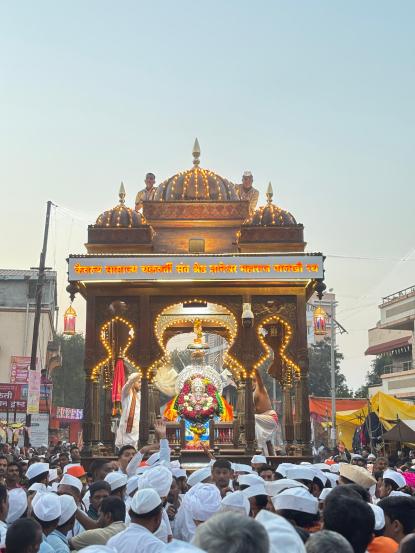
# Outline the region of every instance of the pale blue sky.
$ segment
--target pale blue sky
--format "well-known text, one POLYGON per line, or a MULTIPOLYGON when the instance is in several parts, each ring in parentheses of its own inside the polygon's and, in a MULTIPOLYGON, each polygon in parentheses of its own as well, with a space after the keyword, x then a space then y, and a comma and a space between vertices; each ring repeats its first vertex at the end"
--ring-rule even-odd
MULTIPOLYGON (((340 304, 338 318, 351 333, 339 341, 346 358, 343 367, 351 385, 359 386, 369 361, 362 355, 367 346, 367 328, 376 324, 379 297, 415 283, 414 202, 415 92, 414 2, 267 1, 259 2, 229 1, 192 2, 186 1, 119 2, 74 0, 70 2, 0 2, 0 178, 4 199, 0 229, 3 241, 1 266, 22 268, 35 264, 39 256, 46 200, 51 199, 61 207, 52 220, 49 263, 61 271, 60 293, 64 288, 65 255, 83 252, 87 223, 116 202, 119 183, 123 179, 130 204, 147 171, 154 171, 159 180, 190 166, 193 137, 198 136, 202 148, 201 165, 238 182, 243 169, 251 169, 263 203, 267 181, 273 181, 276 203, 289 210, 304 224, 309 249, 332 255, 382 257, 385 261, 327 258, 327 284, 336 290, 340 304), (409 254, 410 260, 397 262, 409 254)), ((68 302, 62 296, 61 309, 68 302)))

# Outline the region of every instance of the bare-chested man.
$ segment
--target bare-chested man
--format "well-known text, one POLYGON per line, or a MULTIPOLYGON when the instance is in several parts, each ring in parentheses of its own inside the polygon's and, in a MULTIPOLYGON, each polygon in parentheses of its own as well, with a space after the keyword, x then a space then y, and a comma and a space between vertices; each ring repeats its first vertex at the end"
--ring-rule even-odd
POLYGON ((260 372, 255 370, 256 377, 253 380, 253 393, 255 409, 255 420, 256 438, 258 446, 263 452, 266 455, 274 455, 274 447, 275 433, 277 429, 278 421, 277 413, 272 408, 272 404, 267 391, 264 385, 260 372))

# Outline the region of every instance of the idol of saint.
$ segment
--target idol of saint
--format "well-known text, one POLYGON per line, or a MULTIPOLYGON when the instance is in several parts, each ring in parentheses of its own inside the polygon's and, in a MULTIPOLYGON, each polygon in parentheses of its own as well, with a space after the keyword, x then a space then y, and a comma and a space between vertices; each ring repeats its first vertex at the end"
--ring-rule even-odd
POLYGON ((140 409, 141 394, 140 393, 140 377, 139 373, 135 372, 129 376, 129 377, 122 389, 121 395, 122 413, 116 435, 115 444, 117 448, 127 445, 137 446, 139 435, 140 409))
POLYGON ((157 188, 155 185, 155 175, 150 172, 146 174, 145 181, 145 188, 137 193, 135 204, 135 211, 140 211, 143 206, 143 201, 150 201, 154 200, 155 195, 157 188))
POLYGON ((253 187, 253 174, 249 171, 244 171, 242 178, 242 183, 235 186, 236 191, 238 196, 240 200, 249 200, 249 210, 251 215, 255 211, 257 204, 259 196, 259 191, 253 187))

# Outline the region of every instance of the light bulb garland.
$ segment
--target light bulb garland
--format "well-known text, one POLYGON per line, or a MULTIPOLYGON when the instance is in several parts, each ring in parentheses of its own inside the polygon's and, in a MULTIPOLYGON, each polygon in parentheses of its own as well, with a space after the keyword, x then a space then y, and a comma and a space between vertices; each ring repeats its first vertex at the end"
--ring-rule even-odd
MULTIPOLYGON (((200 315, 190 315, 166 321, 161 325, 161 318, 166 315, 166 311, 176 307, 180 307, 187 304, 205 304, 205 300, 196 298, 178 303, 174 303, 165 307, 161 313, 159 313, 154 322, 154 332, 158 342, 163 352, 163 356, 152 364, 147 371, 150 378, 150 382, 154 382, 156 371, 160 366, 166 366, 168 362, 168 354, 164 337, 166 330, 171 326, 192 322, 197 318, 206 323, 213 323, 219 326, 223 326, 227 332, 227 340, 230 348, 235 339, 238 326, 235 315, 225 307, 215 303, 227 311, 226 316, 231 319, 232 324, 228 321, 221 319, 214 318, 214 316, 201 317, 200 315)), ((232 356, 227 351, 224 356, 225 363, 235 376, 246 378, 247 373, 244 367, 232 356)))
POLYGON ((293 385, 293 380, 297 381, 300 377, 301 373, 300 367, 291 359, 286 355, 286 350, 291 341, 293 332, 292 327, 290 324, 278 315, 273 315, 263 320, 258 326, 257 329, 258 338, 266 352, 254 365, 254 370, 259 368, 264 361, 268 358, 272 351, 270 347, 266 342, 262 330, 264 326, 275 322, 281 324, 284 330, 284 333, 279 350, 279 354, 285 366, 283 373, 282 385, 289 388, 293 385))
POLYGON ((141 368, 132 360, 126 355, 135 337, 135 332, 132 323, 126 319, 120 316, 116 316, 102 324, 100 331, 100 341, 106 351, 107 355, 104 359, 95 365, 92 369, 90 379, 95 382, 98 382, 102 370, 103 372, 104 387, 107 388, 111 387, 112 383, 112 370, 111 363, 114 362, 116 357, 122 357, 141 374, 141 368), (129 330, 127 342, 120 352, 114 352, 110 342, 110 327, 114 322, 118 322, 127 326, 129 330))

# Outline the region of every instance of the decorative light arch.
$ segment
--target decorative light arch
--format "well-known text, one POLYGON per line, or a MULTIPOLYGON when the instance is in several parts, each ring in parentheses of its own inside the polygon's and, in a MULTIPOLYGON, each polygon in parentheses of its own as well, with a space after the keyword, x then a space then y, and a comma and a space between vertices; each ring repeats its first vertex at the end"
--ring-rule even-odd
POLYGON ((120 316, 115 316, 103 324, 100 329, 100 341, 107 353, 107 356, 93 367, 91 373, 91 380, 97 382, 99 378, 102 369, 104 369, 103 375, 105 388, 111 387, 112 381, 112 375, 108 367, 111 361, 116 359, 118 356, 124 358, 130 365, 134 367, 141 376, 141 368, 127 356, 127 352, 133 342, 135 335, 135 331, 131 322, 120 316), (114 352, 109 340, 109 333, 111 326, 114 322, 118 322, 127 326, 129 330, 127 342, 120 352, 114 352))
POLYGON ((257 328, 257 332, 259 340, 265 351, 265 354, 254 364, 254 369, 258 369, 260 366, 271 354, 272 349, 266 342, 263 334, 264 326, 274 323, 278 323, 281 324, 285 331, 283 339, 278 352, 285 365, 285 369, 283 372, 281 385, 284 387, 290 388, 293 384, 293 380, 296 381, 300 378, 301 372, 300 367, 285 353, 292 339, 293 330, 291 325, 284 319, 278 315, 272 315, 262 320, 257 328))
POLYGON ((149 368, 149 375, 152 375, 150 379, 153 382, 156 370, 160 367, 167 364, 168 360, 168 355, 164 338, 165 331, 174 325, 182 323, 194 323, 195 319, 199 319, 201 322, 214 323, 225 328, 227 332, 228 350, 224 356, 224 361, 226 365, 232 372, 234 376, 246 378, 247 374, 246 369, 232 356, 228 352, 235 339, 238 326, 237 320, 234 314, 230 311, 228 307, 216 302, 198 298, 172 303, 164 308, 157 316, 154 323, 154 331, 158 342, 163 352, 163 356, 154 362, 149 368), (164 324, 160 325, 161 318, 167 314, 165 312, 175 307, 179 307, 188 304, 196 304, 209 303, 223 309, 226 313, 227 317, 231 319, 232 325, 229 321, 215 318, 215 315, 194 314, 190 314, 168 321, 164 324))

